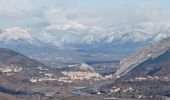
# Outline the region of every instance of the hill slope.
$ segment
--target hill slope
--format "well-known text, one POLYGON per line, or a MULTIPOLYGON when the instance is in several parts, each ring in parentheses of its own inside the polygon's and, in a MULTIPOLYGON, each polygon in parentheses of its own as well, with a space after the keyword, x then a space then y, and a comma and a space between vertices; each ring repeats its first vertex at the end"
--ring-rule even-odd
POLYGON ((3 65, 3 64, 6 65, 14 65, 27 68, 32 68, 30 67, 34 68, 33 67, 41 66, 46 67, 44 65, 40 63, 35 60, 31 59, 28 57, 16 52, 12 50, 1 48, 0 49, 0 64, 3 65))
POLYGON ((165 60, 170 60, 168 55, 166 55, 170 53, 168 53, 170 48, 170 47, 169 43, 170 45, 170 38, 168 38, 161 41, 161 42, 155 45, 149 46, 145 48, 133 55, 125 59, 124 59, 120 62, 120 66, 115 74, 116 75, 124 76, 122 75, 124 75, 133 69, 138 66, 142 66, 140 65, 144 63, 146 64, 144 64, 145 66, 153 63, 151 62, 155 63, 154 62, 156 63, 158 61, 156 59, 160 59, 158 60, 160 64, 162 62, 165 60), (157 61, 153 61, 155 60, 156 60, 157 61), (147 62, 147 64, 146 63, 147 62))

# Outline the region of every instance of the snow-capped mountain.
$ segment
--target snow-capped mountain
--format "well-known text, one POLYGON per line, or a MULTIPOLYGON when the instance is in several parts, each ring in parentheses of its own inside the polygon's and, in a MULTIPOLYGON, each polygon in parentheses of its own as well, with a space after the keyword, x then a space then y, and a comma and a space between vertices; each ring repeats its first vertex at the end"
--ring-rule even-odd
POLYGON ((53 45, 49 45, 48 43, 45 44, 44 42, 40 41, 35 37, 27 31, 21 28, 15 27, 14 28, 6 29, 4 32, 0 33, 0 47, 2 48, 6 48, 16 50, 22 52, 32 51, 34 52, 38 51, 43 50, 45 51, 50 49, 51 50, 52 48, 56 48, 58 47, 53 47, 53 45))
POLYGON ((109 52, 113 50, 113 52, 116 51, 129 51, 134 50, 143 46, 147 44, 151 44, 155 42, 157 42, 165 38, 170 36, 170 24, 168 23, 164 23, 156 24, 152 22, 145 22, 147 23, 142 23, 138 25, 136 25, 130 26, 130 25, 119 27, 116 26, 111 28, 103 29, 105 28, 95 27, 89 27, 85 26, 72 29, 72 27, 67 28, 53 27, 48 27, 42 31, 38 33, 15 27, 16 28, 10 28, 5 30, 0 33, 0 46, 3 47, 10 47, 10 49, 23 49, 23 47, 36 48, 45 48, 50 49, 48 48, 57 49, 76 49, 80 50, 97 51, 102 51, 109 52))
POLYGON ((14 28, 16 27, 10 29, 6 29, 6 31, 0 34, 0 42, 7 44, 11 43, 16 42, 22 41, 23 43, 23 41, 31 44, 35 41, 34 40, 30 34, 26 31, 20 28, 14 28))

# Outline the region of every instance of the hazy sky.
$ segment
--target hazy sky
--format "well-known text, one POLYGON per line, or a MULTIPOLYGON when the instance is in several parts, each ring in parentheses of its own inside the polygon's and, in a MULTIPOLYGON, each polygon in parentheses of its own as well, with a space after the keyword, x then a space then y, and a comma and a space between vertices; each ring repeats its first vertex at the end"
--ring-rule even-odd
MULTIPOLYGON (((83 33, 86 34, 85 31, 89 28, 91 30, 87 32, 88 34, 100 31, 105 31, 110 28, 117 26, 136 25, 147 22, 160 23, 165 23, 170 22, 170 0, 0 0, 0 31, 4 31, 7 29, 14 27, 18 27, 28 31, 32 34, 40 34, 44 33, 49 34, 53 33, 58 34, 58 36, 65 34, 72 34, 68 32, 73 31, 75 35, 83 33), (63 33, 59 31, 66 31, 63 33)), ((87 38, 91 40, 90 36, 87 38)), ((68 35, 64 37, 69 37, 68 35)), ((61 41, 65 41, 67 39, 61 41)))
POLYGON ((0 22, 1 27, 5 27, 20 26, 20 27, 27 26, 36 26, 37 24, 41 26, 48 24, 55 23, 61 23, 65 20, 79 22, 77 23, 93 26, 111 26, 117 24, 130 24, 137 23, 145 21, 166 21, 170 19, 169 13, 170 11, 170 1, 168 0, 0 0, 0 22))

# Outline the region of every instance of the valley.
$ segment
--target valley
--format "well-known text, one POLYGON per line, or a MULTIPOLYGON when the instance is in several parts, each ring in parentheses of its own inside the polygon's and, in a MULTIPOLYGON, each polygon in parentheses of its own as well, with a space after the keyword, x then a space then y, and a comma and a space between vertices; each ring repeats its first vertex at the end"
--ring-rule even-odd
POLYGON ((140 51, 126 58, 122 57, 117 57, 113 55, 103 55, 96 53, 92 54, 85 52, 70 51, 54 52, 48 53, 42 52, 34 54, 25 54, 29 56, 29 57, 23 55, 12 50, 7 49, 3 48, 0 49, 0 67, 0 71, 1 75, 0 80, 4 81, 0 85, 0 92, 11 96, 6 97, 14 96, 18 100, 22 99, 39 100, 68 100, 82 100, 102 100, 113 99, 120 100, 127 99, 156 100, 166 100, 169 96, 170 81, 169 72, 169 60, 170 62, 169 53, 169 48, 170 39, 168 38, 161 41, 157 44, 152 45, 140 50, 140 51))
POLYGON ((131 58, 116 58, 116 56, 110 55, 105 55, 95 54, 90 56, 90 54, 83 52, 76 53, 76 51, 72 51, 65 53, 52 53, 51 56, 46 53, 42 53, 35 55, 27 55, 31 57, 28 57, 23 55, 12 50, 1 48, 0 51, 1 56, 0 61, 1 65, 0 70, 1 75, 0 80, 3 81, 0 85, 0 92, 14 97, 18 100, 22 99, 41 100, 68 100, 80 100, 100 100, 113 99, 122 100, 126 98, 136 100, 140 99, 145 100, 166 100, 169 96, 170 81, 169 72, 169 60, 170 62, 169 53, 169 47, 170 39, 168 38, 158 43, 146 48, 142 49, 134 55, 128 56, 131 58), (128 59, 130 62, 129 64, 128 59), (59 54, 59 56, 56 55, 59 54))

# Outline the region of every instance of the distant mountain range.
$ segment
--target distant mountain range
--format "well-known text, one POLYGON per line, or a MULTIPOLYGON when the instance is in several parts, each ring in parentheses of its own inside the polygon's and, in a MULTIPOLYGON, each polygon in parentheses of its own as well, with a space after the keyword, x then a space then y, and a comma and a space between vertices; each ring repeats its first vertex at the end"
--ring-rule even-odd
POLYGON ((52 28, 46 29, 46 32, 38 33, 28 33, 31 32, 20 28, 11 28, 4 31, 1 31, 0 36, 0 47, 8 48, 11 49, 23 52, 24 51, 31 51, 32 49, 32 52, 39 51, 44 51, 61 49, 78 50, 84 50, 90 52, 102 52, 106 53, 112 52, 116 53, 121 52, 119 53, 126 52, 132 52, 139 48, 140 48, 147 44, 151 44, 161 40, 169 36, 170 36, 169 27, 170 29, 169 24, 161 23, 163 24, 158 25, 151 22, 146 22, 148 23, 143 23, 135 26, 115 27, 106 30, 102 29, 94 28, 95 27, 79 30, 73 29, 64 30, 60 30, 52 28))

